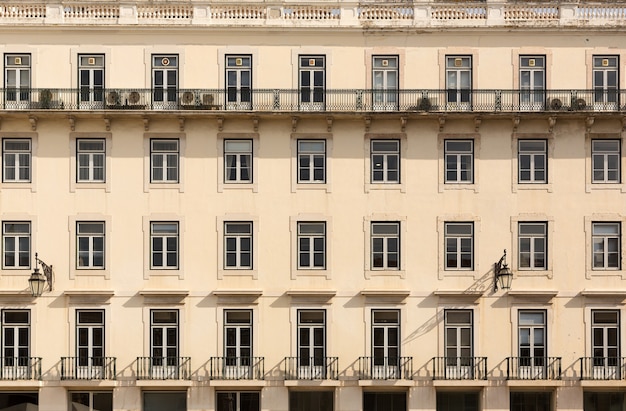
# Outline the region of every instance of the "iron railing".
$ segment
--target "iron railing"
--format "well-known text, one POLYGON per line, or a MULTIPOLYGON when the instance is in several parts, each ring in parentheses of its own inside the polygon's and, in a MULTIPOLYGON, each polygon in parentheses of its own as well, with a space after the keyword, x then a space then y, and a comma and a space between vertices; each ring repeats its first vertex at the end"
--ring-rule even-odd
POLYGON ((580 360, 580 379, 587 380, 620 380, 624 378, 625 374, 626 358, 622 357, 582 357, 580 360))
POLYGON ((41 357, 0 357, 0 380, 30 380, 41 379, 41 357))
POLYGON ((264 377, 264 357, 211 357, 209 363, 209 375, 210 379, 223 380, 262 380, 264 377))
POLYGON ((191 377, 191 368, 190 357, 138 357, 136 361, 136 375, 138 380, 189 380, 191 377))
POLYGON ((561 357, 507 357, 507 379, 516 380, 555 380, 561 378, 561 357))
POLYGON ((433 379, 440 380, 487 380, 487 357, 433 357, 432 360, 433 363, 432 374, 433 379))
POLYGON ((338 379, 338 357, 285 357, 285 380, 321 380, 330 379, 334 380, 338 379))
POLYGON ((476 90, 464 89, 438 90, 416 89, 391 90, 351 89, 242 89, 234 90, 212 89, 27 89, 5 88, 0 90, 0 110, 40 110, 91 111, 124 110, 159 111, 210 110, 244 112, 433 112, 549 112, 553 113, 568 112, 626 112, 626 90, 476 90))
POLYGON ((359 357, 359 379, 366 380, 382 380, 405 379, 412 379, 413 375, 413 357, 377 357, 368 356, 366 357, 359 357))
POLYGON ((61 357, 61 380, 111 380, 115 379, 116 373, 116 357, 61 357))

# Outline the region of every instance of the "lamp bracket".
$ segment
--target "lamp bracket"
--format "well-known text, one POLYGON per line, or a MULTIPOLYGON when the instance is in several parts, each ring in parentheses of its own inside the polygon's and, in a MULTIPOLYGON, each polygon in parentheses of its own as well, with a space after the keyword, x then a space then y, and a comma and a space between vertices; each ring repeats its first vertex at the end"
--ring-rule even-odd
POLYGON ((35 256, 36 262, 37 264, 41 265, 43 273, 47 281, 49 289, 49 291, 53 291, 53 270, 52 265, 48 265, 42 260, 38 258, 38 254, 37 252, 35 256))

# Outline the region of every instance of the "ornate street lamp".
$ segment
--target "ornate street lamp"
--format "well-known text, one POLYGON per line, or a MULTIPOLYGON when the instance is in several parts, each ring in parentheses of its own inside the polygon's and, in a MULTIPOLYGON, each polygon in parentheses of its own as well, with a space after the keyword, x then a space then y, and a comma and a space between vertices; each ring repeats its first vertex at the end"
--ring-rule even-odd
POLYGON ((42 295, 45 290, 47 283, 48 292, 52 291, 53 287, 53 273, 52 266, 47 264, 43 261, 38 258, 38 254, 36 252, 36 266, 34 271, 31 275, 29 279, 29 286, 33 297, 38 297, 42 295), (43 275, 39 270, 39 265, 41 265, 43 271, 43 275))

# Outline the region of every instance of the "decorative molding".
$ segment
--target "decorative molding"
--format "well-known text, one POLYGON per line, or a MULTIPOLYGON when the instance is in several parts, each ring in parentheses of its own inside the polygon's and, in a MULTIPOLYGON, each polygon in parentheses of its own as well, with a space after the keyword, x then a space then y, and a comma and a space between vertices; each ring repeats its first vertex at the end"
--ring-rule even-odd
POLYGON ((139 291, 139 295, 143 296, 144 300, 144 304, 149 305, 164 304, 169 305, 173 305, 184 304, 185 299, 189 295, 189 291, 183 290, 143 290, 139 291))
POLYGON ((402 116, 400 117, 401 127, 401 132, 405 132, 407 123, 408 120, 406 116, 402 116))
POLYGON ((440 116, 439 118, 438 116, 439 130, 440 134, 442 131, 443 133, 444 127, 446 120, 445 116, 440 116))
POLYGON ((111 127, 111 119, 108 117, 104 117, 105 130, 108 131, 110 131, 111 127))
POLYGON ((220 132, 223 131, 224 127, 224 118, 223 116, 219 116, 215 119, 217 120, 218 129, 220 132))
POLYGON ((585 122, 586 132, 589 133, 591 132, 591 128, 594 123, 595 119, 595 117, 591 116, 587 117, 586 116, 585 122))
POLYGON ((218 300, 218 304, 230 305, 235 304, 257 304, 258 298, 263 295, 263 290, 251 289, 227 289, 223 290, 213 290, 212 295, 216 296, 218 300))
POLYGON ((517 132, 521 119, 519 116, 514 116, 512 120, 513 126, 513 132, 517 132))
POLYGON ((299 118, 296 116, 292 116, 291 119, 292 128, 292 132, 296 132, 297 128, 297 126, 299 118))
POLYGON ((479 132, 480 126, 482 122, 482 121, 481 117, 478 116, 474 118, 474 130, 477 134, 479 132))
POLYGON ((185 118, 181 116, 179 118, 178 116, 179 126, 179 130, 180 132, 184 132, 185 130, 185 118))
POLYGON ((37 117, 31 115, 30 117, 29 115, 29 123, 30 121, 32 131, 36 131, 37 129, 37 117))
POLYGON ((555 116, 552 116, 548 117, 548 132, 551 133, 553 132, 556 122, 557 118, 555 116))
POLYGON ((68 119, 71 131, 75 131, 75 117, 70 115, 69 117, 68 115, 68 119))
POLYGON ((328 116, 326 117, 327 127, 327 132, 332 132, 333 122, 333 118, 332 116, 328 116))
POLYGON ((253 128, 254 132, 258 132, 259 124, 259 117, 257 116, 253 116, 252 119, 253 124, 253 128))
POLYGON ((144 131, 149 131, 149 118, 145 116, 142 119, 144 126, 144 131))
POLYGON ((372 120, 371 116, 365 116, 364 119, 365 127, 365 131, 368 132, 370 131, 371 124, 372 120))
POLYGON ((69 304, 108 304, 115 293, 113 290, 68 290, 63 293, 69 298, 69 304))
POLYGON ((366 289, 359 292, 366 299, 366 303, 389 303, 400 304, 404 303, 406 299, 410 294, 410 290, 392 289, 366 289))
POLYGON ((550 303, 554 297, 558 296, 558 290, 508 290, 507 295, 519 300, 525 300, 540 301, 543 303, 550 303))
POLYGON ((330 303, 330 300, 337 294, 336 290, 322 289, 293 289, 286 292, 286 295, 292 298, 292 302, 305 303, 326 304, 330 303))
POLYGON ((5 305, 13 303, 16 304, 35 304, 37 297, 32 296, 29 289, 25 289, 23 290, 4 290, 0 291, 0 302, 5 305))

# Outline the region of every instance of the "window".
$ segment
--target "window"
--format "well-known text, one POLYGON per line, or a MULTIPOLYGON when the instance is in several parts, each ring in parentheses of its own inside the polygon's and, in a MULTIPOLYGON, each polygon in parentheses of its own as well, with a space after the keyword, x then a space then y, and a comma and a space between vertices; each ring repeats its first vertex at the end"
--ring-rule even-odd
POLYGON ((510 411, 527 411, 531 410, 536 411, 552 411, 552 393, 543 391, 541 392, 510 392, 510 411))
POLYGON ((374 90, 373 99, 373 106, 374 110, 383 110, 388 109, 393 110, 397 108, 398 100, 399 79, 398 70, 398 56, 373 56, 372 69, 372 89, 374 90))
POLYGON ((105 243, 105 222, 76 222, 77 266, 78 269, 104 269, 105 243))
POLYGON ((251 378, 250 374, 251 358, 253 356, 252 347, 252 310, 224 310, 224 347, 225 365, 229 367, 242 367, 235 375, 236 370, 230 369, 228 372, 230 377, 247 378, 251 378))
MULTIPOLYGON (((31 91, 31 58, 30 54, 5 54, 5 86, 5 106, 7 109, 26 108, 30 107, 31 91)), ((40 94, 40 104, 43 103, 42 99, 40 94)), ((47 108, 42 106, 40 108, 47 108)))
POLYGON ((592 183, 621 183, 621 175, 620 164, 621 158, 620 145, 621 141, 616 139, 617 140, 592 140, 592 165, 593 169, 592 176, 592 183))
POLYGON ((371 140, 371 183, 400 183, 400 140, 371 140))
POLYGON ((104 345, 104 310, 77 310, 76 315, 76 348, 77 364, 76 376, 80 379, 90 379, 103 377, 101 368, 104 364, 104 358, 105 354, 104 345))
POLYGON ((79 72, 80 102, 80 108, 85 108, 94 109, 103 107, 104 73, 104 55, 79 55, 79 72))
POLYGON ((178 269, 179 234, 179 226, 177 222, 153 222, 150 224, 151 236, 151 269, 178 269))
POLYGON ((399 366, 400 362, 400 310, 372 310, 372 347, 373 367, 372 374, 375 379, 394 378, 398 378, 400 374, 399 366))
POLYGON ((113 396, 112 392, 94 391, 96 392, 70 392, 70 401, 72 404, 72 410, 80 409, 86 411, 113 411, 113 396))
POLYGON ((324 107, 326 82, 325 75, 325 56, 315 55, 299 55, 299 74, 300 104, 307 109, 315 109, 319 110, 324 107))
POLYGON ((77 139, 76 144, 77 156, 77 160, 76 164, 77 168, 77 182, 105 182, 105 139, 77 139))
POLYGON ((620 269, 621 265, 621 224, 618 222, 592 222, 592 239, 593 269, 600 270, 620 269))
POLYGON ((625 394, 622 392, 592 392, 584 391, 584 401, 583 410, 586 411, 621 410, 625 409, 624 405, 625 403, 625 394))
POLYGON ((305 379, 316 379, 325 378, 326 352, 326 314, 325 310, 298 310, 297 340, 298 348, 298 378, 305 379))
POLYGON ((468 109, 471 102, 472 76, 472 60, 471 56, 446 56, 446 78, 447 102, 461 107, 466 106, 468 109))
POLYGON ((593 377, 602 376, 602 379, 612 378, 622 372, 621 368, 620 349, 620 316, 618 310, 594 310, 591 312, 592 320, 591 331, 593 366, 593 377))
POLYGON ((30 249, 31 251, 31 226, 30 222, 3 222, 3 268, 8 269, 14 268, 21 269, 29 269, 31 260, 30 249))
POLYGON ((2 310, 2 374, 4 379, 27 379, 31 377, 30 361, 30 310, 2 310))
POLYGON ((217 399, 217 411, 260 411, 260 392, 224 392, 218 391, 216 395, 217 399))
POLYGON ((248 270, 252 269, 252 222, 224 222, 224 253, 225 251, 224 266, 225 269, 241 269, 248 270))
POLYGON ((445 140, 445 183, 473 183, 473 140, 445 140))
POLYGON ((297 224, 298 234, 298 269, 325 269, 326 265, 326 224, 323 222, 300 222, 297 224))
POLYGON ((177 101, 178 87, 178 55, 152 55, 152 104, 155 109, 164 108, 176 108, 178 103, 177 101))
POLYGON ((371 267, 375 270, 400 270, 400 222, 371 222, 371 267))
POLYGON ((298 183, 306 184, 309 183, 326 183, 326 140, 298 140, 297 143, 298 151, 297 155, 298 161, 298 183))
POLYGON ((518 182, 521 184, 543 184, 547 183, 547 140, 518 140, 518 182))
POLYGON ((31 182, 31 156, 32 152, 30 139, 3 139, 3 182, 31 182))
POLYGON ((525 110, 538 110, 543 109, 545 102, 545 79, 546 75, 545 56, 520 56, 519 76, 520 86, 520 109, 525 110))
POLYGON ((593 78, 594 104, 600 108, 606 107, 616 109, 618 105, 619 75, 619 56, 593 56, 593 78))
POLYGON ((526 222, 518 224, 519 248, 519 269, 527 269, 531 270, 536 269, 543 270, 547 269, 546 246, 547 248, 547 223, 541 222, 526 222))
POLYGON ((474 227, 472 222, 465 222, 453 223, 449 222, 444 225, 445 235, 445 270, 473 270, 473 241, 474 243, 473 235, 474 227))
POLYGON ((334 411, 334 391, 289 391, 289 411, 334 411))
POLYGON ((224 140, 224 155, 225 159, 224 166, 224 173, 225 183, 252 183, 252 140, 238 139, 240 140, 224 140))
POLYGON ((145 411, 187 411, 187 391, 175 392, 177 391, 161 392, 157 392, 143 391, 143 406, 141 409, 145 411))
POLYGON ((363 392, 363 411, 407 411, 407 394, 404 392, 367 392, 363 392))
POLYGON ((152 371, 152 378, 157 379, 160 377, 165 379, 169 378, 173 378, 178 375, 179 353, 179 337, 178 310, 151 310, 150 314, 151 318, 150 323, 150 347, 151 365, 158 368, 152 371))
POLYGON ((226 55, 226 88, 227 108, 232 109, 251 109, 251 95, 252 79, 251 70, 252 56, 248 55, 226 55))
POLYGON ((444 391, 438 391, 436 398, 436 411, 479 411, 479 392, 466 392, 444 391))
POLYGON ((179 183, 179 140, 152 139, 150 140, 151 148, 151 182, 156 183, 179 183))
POLYGON ((463 365, 468 365, 472 363, 471 358, 473 355, 473 312, 470 310, 445 310, 445 337, 445 349, 446 365, 450 366, 463 365))
POLYGON ((544 370, 543 369, 547 364, 545 359, 546 355, 546 311, 520 310, 518 313, 518 345, 519 355, 520 377, 525 378, 533 377, 534 378, 543 377, 544 370))

